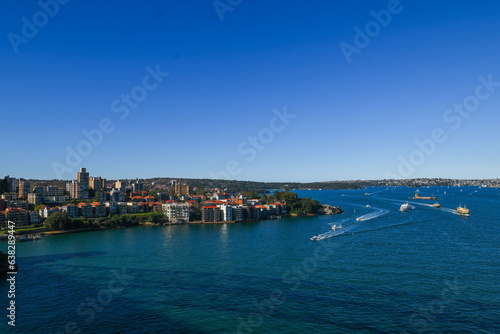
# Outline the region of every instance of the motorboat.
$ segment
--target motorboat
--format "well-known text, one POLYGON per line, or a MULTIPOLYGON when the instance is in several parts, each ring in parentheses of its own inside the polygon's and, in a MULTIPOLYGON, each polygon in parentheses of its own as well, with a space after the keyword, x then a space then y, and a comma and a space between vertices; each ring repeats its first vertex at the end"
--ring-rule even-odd
POLYGON ((403 204, 402 204, 400 208, 401 213, 402 212, 405 212, 410 211, 412 207, 410 206, 408 202, 407 202, 403 204))

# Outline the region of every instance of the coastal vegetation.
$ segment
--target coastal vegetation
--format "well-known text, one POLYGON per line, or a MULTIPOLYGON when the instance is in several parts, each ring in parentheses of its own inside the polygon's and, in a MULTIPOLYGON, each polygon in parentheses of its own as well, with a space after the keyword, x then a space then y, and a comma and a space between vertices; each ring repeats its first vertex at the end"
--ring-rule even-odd
POLYGON ((120 215, 113 215, 108 217, 95 219, 78 218, 72 219, 64 212, 55 212, 48 217, 44 222, 44 226, 49 230, 56 231, 65 231, 84 228, 92 229, 95 228, 106 228, 127 227, 136 226, 147 222, 154 223, 162 223, 166 221, 163 214, 154 212, 150 213, 144 213, 120 215))

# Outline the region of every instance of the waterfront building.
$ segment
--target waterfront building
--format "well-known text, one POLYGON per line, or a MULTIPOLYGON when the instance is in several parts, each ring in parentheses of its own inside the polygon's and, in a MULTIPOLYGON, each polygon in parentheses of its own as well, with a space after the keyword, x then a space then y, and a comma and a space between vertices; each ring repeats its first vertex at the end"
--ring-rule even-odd
POLYGON ((38 224, 40 221, 39 216, 36 212, 32 211, 29 211, 29 221, 31 225, 36 224, 38 224))
POLYGON ((106 211, 107 215, 113 215, 117 213, 117 203, 115 202, 107 202, 105 203, 106 211))
POLYGON ((221 211, 219 207, 215 206, 203 206, 201 212, 202 210, 202 221, 205 222, 216 222, 221 220, 220 217, 220 213, 221 211))
POLYGON ((176 223, 181 223, 190 221, 189 220, 189 204, 187 203, 168 203, 162 205, 162 209, 165 214, 166 214, 168 221, 176 223))
POLYGON ((222 205, 218 205, 221 211, 221 219, 225 221, 234 221, 236 217, 236 211, 234 206, 230 205, 224 205, 226 204, 222 205))
POLYGON ((79 216, 82 216, 86 218, 92 218, 92 207, 87 203, 86 203, 83 202, 78 204, 79 216))
POLYGON ((237 206, 235 209, 235 220, 238 221, 244 221, 245 219, 245 212, 246 212, 243 206, 237 206))
POLYGON ((92 212, 92 216, 95 217, 105 217, 106 215, 106 206, 101 204, 100 202, 93 202, 92 204, 91 202, 92 212))
POLYGON ((127 205, 127 209, 126 212, 131 214, 135 214, 139 212, 138 202, 127 202, 126 205, 127 205))
POLYGON ((16 227, 21 226, 28 225, 30 216, 28 211, 24 209, 18 208, 9 208, 4 211, 5 217, 5 222, 11 221, 14 222, 16 227))
POLYGON ((69 204, 61 207, 61 211, 66 213, 69 217, 74 218, 79 216, 79 210, 78 206, 69 204))
POLYGON ((44 206, 39 210, 39 216, 44 217, 42 218, 47 218, 52 214, 56 212, 60 212, 61 211, 59 208, 44 206))
POLYGON ((128 209, 127 203, 123 202, 117 202, 116 205, 117 211, 116 213, 121 215, 122 214, 126 214, 127 212, 127 207, 128 209))

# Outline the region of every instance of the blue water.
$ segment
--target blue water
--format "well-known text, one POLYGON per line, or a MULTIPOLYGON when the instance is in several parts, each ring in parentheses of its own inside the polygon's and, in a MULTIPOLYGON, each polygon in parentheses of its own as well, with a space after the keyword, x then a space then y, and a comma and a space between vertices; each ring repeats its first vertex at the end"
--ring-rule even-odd
MULTIPOLYGON (((432 187, 419 189, 422 195, 438 195, 442 210, 429 207, 434 201, 409 201, 416 209, 409 212, 398 212, 399 206, 416 192, 414 188, 372 188, 365 190, 298 191, 299 196, 316 198, 323 203, 341 206, 346 212, 338 216, 294 217, 256 223, 152 227, 142 227, 49 237, 36 241, 17 244, 19 268, 16 284, 16 328, 9 328, 5 314, 0 325, 0 332, 25 333, 500 333, 500 190, 474 187, 432 187), (471 209, 471 217, 457 216, 454 211, 461 202, 471 209), (310 241, 311 236, 319 236, 320 241, 310 241)), ((7 284, 3 278, 0 283, 2 310, 7 306, 7 284)))

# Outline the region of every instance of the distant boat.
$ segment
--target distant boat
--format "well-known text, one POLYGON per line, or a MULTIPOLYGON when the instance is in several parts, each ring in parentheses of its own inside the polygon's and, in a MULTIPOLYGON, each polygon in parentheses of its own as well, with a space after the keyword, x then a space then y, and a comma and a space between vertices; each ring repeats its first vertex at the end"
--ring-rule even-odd
POLYGON ((407 201, 406 203, 402 204, 400 208, 401 213, 402 212, 406 212, 411 210, 411 207, 407 201))
POLYGON ((436 202, 436 203, 433 204, 432 207, 437 208, 441 208, 441 205, 440 204, 436 202))
POLYGON ((368 205, 366 205, 367 208, 368 206, 368 208, 372 206, 368 205))
POLYGON ((365 196, 369 196, 369 193, 365 193, 365 196))
POLYGON ((355 221, 361 221, 361 218, 359 217, 355 219, 357 220, 355 221))
POLYGON ((318 239, 318 237, 316 236, 314 236, 310 239, 313 241, 317 241, 318 239))
POLYGON ((457 209, 456 212, 461 215, 468 216, 470 215, 469 208, 468 210, 464 204, 464 207, 461 206, 461 203, 460 205, 457 209))

